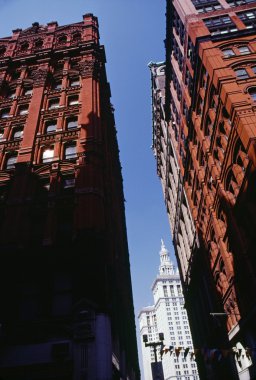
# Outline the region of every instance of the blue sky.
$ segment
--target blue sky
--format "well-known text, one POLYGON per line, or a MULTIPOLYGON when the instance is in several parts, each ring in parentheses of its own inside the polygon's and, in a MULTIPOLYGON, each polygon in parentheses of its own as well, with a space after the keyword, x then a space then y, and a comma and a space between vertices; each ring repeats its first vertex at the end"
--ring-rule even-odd
POLYGON ((26 28, 36 21, 42 24, 52 21, 58 21, 59 25, 82 21, 82 15, 86 13, 92 13, 99 18, 101 43, 105 45, 107 61, 106 69, 112 92, 112 102, 115 108, 115 115, 118 137, 126 203, 126 215, 136 321, 139 309, 152 303, 152 297, 150 287, 158 271, 159 259, 160 241, 162 237, 174 260, 169 226, 164 204, 160 182, 156 174, 156 165, 151 148, 152 140, 150 74, 147 64, 151 61, 164 61, 165 15, 165 0, 39 0, 0 0, 1 11, 0 18, 0 37, 11 35, 14 28, 26 28))

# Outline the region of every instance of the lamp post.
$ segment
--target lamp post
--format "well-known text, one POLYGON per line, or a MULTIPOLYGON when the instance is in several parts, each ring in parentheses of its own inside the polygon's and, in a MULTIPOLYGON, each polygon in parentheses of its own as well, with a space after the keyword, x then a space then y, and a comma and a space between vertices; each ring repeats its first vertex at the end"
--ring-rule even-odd
POLYGON ((143 337, 143 341, 145 345, 145 347, 153 347, 154 353, 154 359, 155 361, 151 363, 152 379, 155 380, 164 380, 162 364, 161 360, 159 363, 157 360, 157 347, 159 346, 163 347, 164 335, 163 333, 159 333, 159 341, 153 342, 148 342, 148 338, 147 334, 144 334, 143 337))

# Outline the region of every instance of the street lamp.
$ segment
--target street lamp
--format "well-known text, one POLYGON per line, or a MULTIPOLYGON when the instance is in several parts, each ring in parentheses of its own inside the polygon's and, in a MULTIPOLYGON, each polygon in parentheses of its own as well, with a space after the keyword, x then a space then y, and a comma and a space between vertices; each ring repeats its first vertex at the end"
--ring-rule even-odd
POLYGON ((159 333, 159 341, 153 342, 148 342, 148 338, 147 334, 144 334, 143 337, 143 341, 145 345, 145 347, 153 347, 154 352, 154 356, 155 362, 152 362, 151 364, 152 376, 153 380, 164 380, 162 364, 161 360, 159 363, 157 360, 157 346, 159 346, 163 347, 164 335, 163 333, 159 333))

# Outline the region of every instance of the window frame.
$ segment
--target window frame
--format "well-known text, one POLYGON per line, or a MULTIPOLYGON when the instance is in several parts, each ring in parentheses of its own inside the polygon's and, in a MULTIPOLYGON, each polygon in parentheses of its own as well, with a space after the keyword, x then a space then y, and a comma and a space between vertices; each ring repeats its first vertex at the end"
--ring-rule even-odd
POLYGON ((52 98, 48 99, 48 110, 58 109, 60 106, 60 98, 52 98))
POLYGON ((53 161, 54 159, 54 147, 44 147, 46 148, 42 149, 41 158, 42 163, 49 163, 53 161), (44 155, 47 151, 50 152, 52 152, 52 155, 47 156, 49 157, 44 157, 44 155))

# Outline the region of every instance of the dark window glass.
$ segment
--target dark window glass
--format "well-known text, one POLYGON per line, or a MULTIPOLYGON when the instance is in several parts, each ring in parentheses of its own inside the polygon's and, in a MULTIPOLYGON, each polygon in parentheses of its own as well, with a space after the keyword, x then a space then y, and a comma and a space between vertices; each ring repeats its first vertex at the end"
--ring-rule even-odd
POLYGON ((76 149, 76 144, 70 144, 65 147, 65 159, 71 159, 76 157, 77 156, 76 149))
POLYGON ((77 117, 75 117, 73 118, 67 119, 67 129, 73 129, 78 127, 78 121, 77 117))
POLYGON ((236 69, 234 70, 238 79, 244 79, 249 77, 248 73, 247 73, 246 69, 242 68, 238 69, 236 69))
POLYGON ((57 121, 55 120, 51 120, 53 121, 49 121, 46 123, 46 127, 45 132, 48 133, 55 132, 57 128, 57 121))

